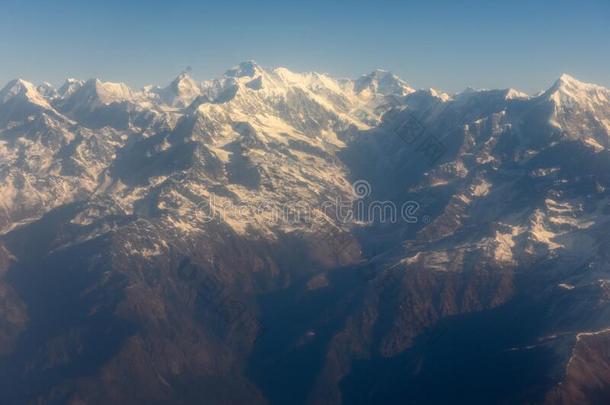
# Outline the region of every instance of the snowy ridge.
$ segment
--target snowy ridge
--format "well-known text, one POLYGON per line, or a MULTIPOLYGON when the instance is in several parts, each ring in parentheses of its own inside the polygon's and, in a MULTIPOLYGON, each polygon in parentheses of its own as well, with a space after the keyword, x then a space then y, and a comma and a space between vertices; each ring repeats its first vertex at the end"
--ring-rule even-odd
MULTIPOLYGON (((97 198, 107 193, 128 212, 133 212, 133 204, 153 192, 161 210, 168 206, 164 199, 181 200, 193 212, 199 203, 174 188, 178 181, 210 198, 210 187, 222 186, 232 194, 231 202, 250 205, 269 200, 286 202, 295 196, 310 201, 332 194, 348 195, 350 170, 336 158, 336 153, 349 146, 346 142, 351 133, 370 130, 378 126, 387 111, 404 109, 427 111, 429 121, 439 120, 451 111, 472 116, 471 126, 485 127, 485 121, 474 117, 487 115, 486 110, 504 105, 499 117, 505 116, 510 103, 527 101, 535 104, 544 99, 556 102, 557 94, 580 100, 585 107, 603 104, 606 91, 599 86, 585 85, 565 75, 543 96, 531 98, 515 90, 466 91, 453 97, 432 89, 416 91, 390 72, 378 70, 354 80, 338 79, 319 73, 296 73, 284 68, 266 69, 249 60, 231 68, 221 78, 198 83, 184 72, 164 88, 157 87, 134 91, 123 83, 69 79, 58 91, 47 85, 40 86, 41 93, 30 83, 18 79, 5 87, 0 94, 2 102, 20 97, 50 113, 32 113, 21 123, 13 122, 2 131, 3 137, 18 124, 17 143, 2 141, 1 150, 9 169, 4 176, 4 226, 41 214, 54 207, 95 192, 97 198), (189 165, 161 177, 146 173, 137 188, 128 185, 120 168, 131 155, 134 162, 143 159, 154 165, 170 157, 189 165), (41 176, 36 187, 27 182, 18 187, 17 174, 41 176), (137 145, 145 145, 146 157, 138 157, 137 145), (26 154, 28 164, 18 164, 17 156, 26 154)), ((454 200, 465 208, 473 201, 485 197, 494 185, 483 178, 469 191, 454 200)), ((546 225, 538 224, 531 235, 553 248, 554 239, 548 235, 546 225)), ((587 144, 601 151, 607 144, 596 135, 585 139, 587 144)), ((226 222, 242 233, 247 228, 236 218, 225 217, 226 222)), ((513 241, 499 242, 499 257, 509 259, 506 249, 513 241)), ((481 163, 495 159, 486 147, 477 158, 481 163)), ((271 232, 255 219, 258 229, 271 232)), ((447 184, 447 179, 438 179, 435 184, 447 184)), ((219 200, 226 202, 226 196, 216 195, 219 200)), ((604 122, 606 115, 596 118, 604 122)), ((504 129, 513 125, 506 121, 504 129)))
POLYGON ((164 88, 156 88, 151 92, 158 94, 162 102, 172 107, 179 107, 183 108, 186 107, 202 94, 201 86, 196 82, 186 73, 182 73, 164 88))
POLYGON ((581 82, 569 75, 563 74, 548 91, 539 97, 552 101, 554 109, 552 121, 556 126, 562 129, 572 138, 581 138, 585 135, 585 140, 607 146, 610 135, 610 121, 608 117, 610 113, 610 90, 598 85, 581 82))
MULTIPOLYGON (((268 187, 279 187, 280 182, 295 185, 289 195, 268 194, 261 188, 250 190, 242 181, 226 187, 241 199, 231 201, 254 204, 267 199, 283 201, 300 196, 309 200, 339 187, 345 195, 350 191, 345 170, 333 157, 335 149, 345 147, 338 134, 349 130, 370 128, 361 118, 371 122, 379 119, 380 113, 357 94, 351 81, 339 80, 317 73, 297 74, 282 68, 267 71, 253 62, 245 62, 226 72, 223 77, 198 84, 186 74, 181 74, 165 88, 150 88, 135 92, 123 83, 114 83, 93 79, 85 81, 70 78, 56 91, 47 85, 40 86, 42 94, 30 83, 18 80, 3 88, 1 100, 6 101, 20 97, 54 114, 48 115, 26 111, 22 122, 15 121, 1 133, 4 138, 11 127, 21 141, 17 143, 2 141, 0 150, 9 170, 3 174, 2 228, 12 229, 15 223, 39 216, 51 209, 77 199, 108 194, 128 212, 133 212, 133 203, 159 187, 169 187, 167 192, 158 193, 160 208, 164 198, 181 198, 174 189, 172 177, 184 177, 184 172, 177 172, 159 183, 151 178, 148 186, 128 187, 116 175, 117 153, 128 144, 138 144, 162 130, 172 130, 170 137, 155 137, 150 157, 185 153, 184 142, 197 146, 196 159, 201 159, 205 153, 223 166, 221 182, 232 182, 242 177, 241 170, 251 174, 255 182, 264 181, 268 187), (20 155, 27 157, 25 165, 17 162, 20 155), (29 176, 31 181, 18 181, 19 176, 29 176)), ((187 183, 189 188, 201 190, 201 195, 209 196, 208 187, 219 180, 209 180, 187 183)), ((226 222, 244 232, 243 223, 227 216, 226 222)), ((190 210, 197 210, 197 201, 190 201, 190 210)), ((189 171, 200 170, 196 164, 189 171)), ((405 94, 401 86, 397 95, 405 94)), ((392 89, 384 88, 389 95, 392 89)))
POLYGON ((37 90, 33 84, 21 79, 15 79, 7 84, 0 92, 0 103, 3 104, 15 98, 22 98, 33 104, 50 109, 51 107, 47 101, 37 90))

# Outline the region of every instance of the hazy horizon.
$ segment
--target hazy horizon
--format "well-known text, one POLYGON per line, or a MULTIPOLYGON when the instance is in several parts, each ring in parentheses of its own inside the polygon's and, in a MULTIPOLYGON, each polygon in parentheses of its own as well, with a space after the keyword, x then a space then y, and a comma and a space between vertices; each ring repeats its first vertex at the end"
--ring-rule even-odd
MULTIPOLYGON (((515 86, 493 87, 478 87, 471 85, 466 85, 460 89, 452 91, 433 86, 425 87, 417 86, 406 78, 398 75, 393 71, 386 69, 377 68, 359 75, 353 76, 339 76, 318 70, 303 71, 291 69, 290 70, 297 73, 307 73, 314 72, 328 75, 340 79, 357 79, 357 78, 371 73, 375 70, 389 71, 404 81, 409 85, 417 89, 432 89, 450 94, 457 94, 472 88, 478 90, 491 90, 512 88, 532 96, 539 94, 549 89, 563 74, 567 74, 580 81, 599 85, 603 84, 593 82, 574 75, 569 72, 563 72, 555 78, 551 78, 547 85, 534 91, 527 91, 515 86)), ((5 81, 0 81, 0 89, 13 80, 20 79, 28 81, 38 85, 46 82, 57 88, 61 87, 67 79, 73 79, 86 80, 97 79, 107 82, 122 82, 126 84, 133 90, 141 90, 145 87, 154 86, 164 87, 170 83, 178 76, 183 73, 187 73, 192 78, 196 81, 201 82, 214 79, 221 76, 224 72, 222 72, 214 76, 201 78, 194 75, 189 67, 179 72, 175 73, 174 76, 170 77, 164 82, 154 83, 150 83, 140 86, 136 86, 124 80, 108 80, 103 77, 83 77, 67 76, 62 80, 58 82, 51 82, 47 80, 37 81, 33 81, 26 77, 14 77, 5 81)), ((265 69, 274 69, 286 66, 265 66, 253 60, 239 62, 253 62, 265 69)), ((240 63, 227 67, 226 71, 240 63)))
POLYGON ((192 74, 198 81, 218 77, 227 69, 244 60, 255 60, 263 67, 283 66, 297 72, 316 71, 340 77, 354 78, 378 68, 393 72, 415 88, 433 88, 452 93, 470 86, 476 88, 514 88, 531 94, 547 88, 564 72, 580 80, 610 87, 610 46, 609 3, 594 0, 579 3, 540 1, 535 4, 519 1, 508 4, 493 4, 472 0, 460 5, 438 0, 431 4, 385 1, 375 3, 355 2, 330 4, 311 2, 306 5, 290 2, 202 4, 187 0, 168 5, 155 1, 142 5, 112 1, 96 5, 62 0, 49 5, 39 1, 9 2, 2 7, 5 18, 0 31, 8 40, 0 44, 5 60, 0 67, 0 84, 21 77, 36 83, 47 81, 57 86, 67 77, 87 78, 98 77, 106 81, 122 81, 136 89, 150 84, 164 85, 189 66, 192 74))

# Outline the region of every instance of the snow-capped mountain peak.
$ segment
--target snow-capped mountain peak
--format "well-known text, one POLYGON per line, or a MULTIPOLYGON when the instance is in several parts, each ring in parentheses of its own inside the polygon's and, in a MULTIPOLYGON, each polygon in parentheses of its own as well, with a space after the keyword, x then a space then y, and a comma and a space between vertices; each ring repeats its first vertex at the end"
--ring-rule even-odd
POLYGON ((527 93, 525 93, 513 88, 510 88, 506 90, 506 96, 505 96, 507 100, 516 99, 526 99, 530 97, 527 93))
POLYGON ((5 87, 0 90, 0 103, 4 104, 14 97, 19 97, 24 99, 33 104, 46 108, 51 108, 50 106, 43 96, 37 91, 35 86, 31 83, 22 79, 15 79, 6 84, 5 87))
POLYGON ((541 99, 552 104, 553 108, 553 114, 551 121, 554 125, 561 128, 573 138, 592 137, 605 144, 610 133, 610 89, 594 84, 582 82, 567 74, 563 74, 549 89, 540 96, 541 99))
POLYGON ((610 100, 609 96, 610 90, 601 86, 594 84, 582 82, 567 74, 562 74, 559 78, 545 94, 546 96, 559 104, 563 101, 567 102, 586 103, 590 102, 597 103, 608 103, 610 100))
POLYGON ((587 86, 587 83, 582 82, 578 80, 572 76, 566 73, 564 73, 557 79, 556 83, 560 86, 587 86))
POLYGON ((455 94, 454 97, 457 99, 467 99, 473 96, 478 96, 486 94, 489 95, 501 96, 504 100, 523 99, 527 99, 531 97, 528 94, 513 88, 500 89, 496 90, 484 89, 476 88, 471 86, 467 86, 464 90, 455 94))
POLYGON ((202 94, 200 85, 185 72, 180 73, 173 81, 164 88, 156 90, 162 102, 173 107, 185 107, 192 103, 195 98, 202 94))
POLYGON ((369 74, 362 76, 354 82, 354 91, 358 94, 379 94, 385 96, 390 95, 403 96, 414 92, 415 90, 409 86, 397 76, 388 71, 377 69, 369 74))
POLYGON ((180 93, 187 92, 192 92, 199 87, 195 80, 185 72, 183 72, 174 79, 169 85, 180 93))
POLYGON ((45 99, 50 100, 54 99, 58 96, 58 92, 56 88, 51 84, 50 83, 46 81, 36 87, 37 90, 45 99))
POLYGON ((59 96, 63 98, 69 97, 71 95, 81 87, 84 85, 85 81, 79 79, 71 78, 67 78, 63 85, 58 89, 59 96))
MULTIPOLYGON (((84 109, 92 110, 98 107, 126 101, 131 101, 133 98, 133 94, 127 85, 123 83, 103 82, 98 78, 88 80, 82 85, 78 82, 73 82, 73 87, 68 86, 66 90, 66 96, 61 97, 57 104, 60 110, 66 112, 82 111, 84 109)), ((60 88, 60 95, 62 90, 60 88)))
POLYGON ((253 78, 258 75, 262 73, 264 69, 259 66, 255 61, 250 60, 250 61, 241 62, 238 65, 231 68, 226 71, 225 74, 226 77, 249 77, 253 78))
POLYGON ((99 78, 89 80, 86 84, 92 90, 94 90, 97 97, 102 104, 110 104, 114 102, 119 102, 132 99, 133 95, 129 87, 125 83, 103 82, 99 78))

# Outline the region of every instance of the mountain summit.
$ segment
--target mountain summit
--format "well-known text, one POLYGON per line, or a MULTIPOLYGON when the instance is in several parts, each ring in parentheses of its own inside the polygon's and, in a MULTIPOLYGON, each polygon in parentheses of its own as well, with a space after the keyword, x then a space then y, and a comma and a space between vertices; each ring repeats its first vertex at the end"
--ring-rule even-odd
POLYGON ((378 69, 367 75, 361 77, 354 83, 354 89, 357 93, 368 92, 374 94, 380 94, 385 96, 392 95, 404 96, 415 91, 399 78, 390 72, 378 69))
POLYGON ((254 61, 245 61, 230 69, 225 72, 225 76, 230 77, 254 77, 262 72, 262 68, 254 61))
POLYGON ((15 79, 4 86, 0 91, 0 103, 4 104, 15 98, 19 98, 48 109, 50 106, 43 96, 38 92, 35 86, 31 83, 21 79, 15 79))
POLYGON ((189 105, 197 96, 201 95, 201 86, 191 78, 188 74, 183 72, 178 76, 166 87, 157 91, 162 101, 168 105, 174 107, 181 107, 183 108, 189 105))

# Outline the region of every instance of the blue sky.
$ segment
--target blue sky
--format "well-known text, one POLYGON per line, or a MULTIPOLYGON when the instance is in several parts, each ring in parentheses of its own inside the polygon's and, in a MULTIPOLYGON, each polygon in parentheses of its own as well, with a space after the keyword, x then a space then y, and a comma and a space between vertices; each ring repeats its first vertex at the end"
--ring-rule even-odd
POLYGON ((413 1, 227 1, 221 2, 178 0, 171 2, 149 1, 52 1, 0 0, 0 84, 18 76, 36 82, 47 80, 57 85, 67 76, 125 82, 137 88, 150 83, 165 84, 188 66, 192 67, 192 75, 199 80, 215 77, 240 61, 253 59, 265 67, 283 66, 296 71, 314 70, 340 76, 355 77, 377 68, 389 69, 417 88, 433 87, 448 91, 458 91, 469 85, 481 88, 515 87, 531 93, 546 88, 564 71, 582 80, 610 86, 610 0, 552 1, 413 1))

